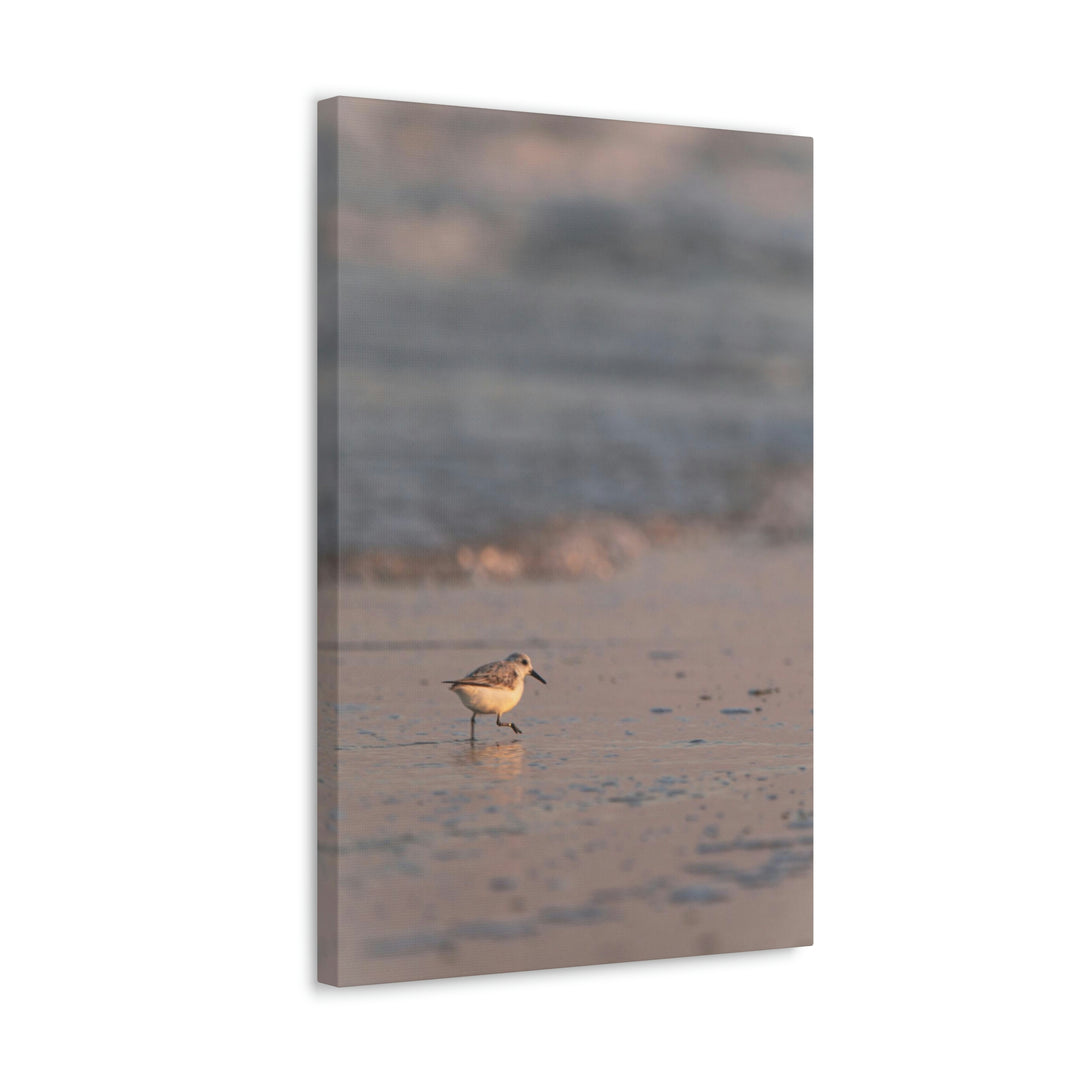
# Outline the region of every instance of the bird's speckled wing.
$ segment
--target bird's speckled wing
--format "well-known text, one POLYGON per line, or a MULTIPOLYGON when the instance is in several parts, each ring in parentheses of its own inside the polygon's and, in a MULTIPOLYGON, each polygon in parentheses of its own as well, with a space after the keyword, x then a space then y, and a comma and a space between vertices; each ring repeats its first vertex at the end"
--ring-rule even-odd
POLYGON ((502 687, 512 689, 516 684, 518 672, 514 665, 505 661, 494 661, 479 667, 461 679, 454 681, 452 685, 470 685, 484 687, 502 687))

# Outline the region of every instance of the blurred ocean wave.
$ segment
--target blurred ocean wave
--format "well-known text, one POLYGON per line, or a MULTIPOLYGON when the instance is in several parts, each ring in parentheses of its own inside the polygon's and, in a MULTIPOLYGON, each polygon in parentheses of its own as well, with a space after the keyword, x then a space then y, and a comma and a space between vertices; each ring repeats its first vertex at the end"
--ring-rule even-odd
MULTIPOLYGON (((337 203, 323 210, 322 282, 334 279, 337 320, 320 326, 323 366, 331 355, 337 363, 321 384, 320 461, 320 528, 320 554, 344 553, 357 565, 396 553, 456 565, 462 546, 480 551, 529 527, 547 537, 551 521, 619 520, 634 528, 658 518, 725 523, 749 520, 785 477, 808 476, 812 447, 810 143, 805 139, 347 99, 330 138, 340 140, 337 203)), ((524 567, 548 565, 516 544, 524 567)))

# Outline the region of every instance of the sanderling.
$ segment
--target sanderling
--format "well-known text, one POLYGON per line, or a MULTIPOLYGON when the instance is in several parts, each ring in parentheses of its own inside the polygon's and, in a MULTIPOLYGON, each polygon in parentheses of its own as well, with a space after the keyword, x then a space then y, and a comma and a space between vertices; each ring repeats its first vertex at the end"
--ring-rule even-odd
POLYGON ((510 727, 517 735, 523 733, 513 722, 502 722, 501 716, 516 706, 522 697, 525 677, 530 675, 546 685, 545 680, 533 669, 530 657, 520 652, 514 652, 502 661, 496 661, 480 666, 459 680, 444 680, 467 708, 473 710, 470 722, 470 738, 475 740, 475 719, 478 714, 495 714, 497 726, 510 727))

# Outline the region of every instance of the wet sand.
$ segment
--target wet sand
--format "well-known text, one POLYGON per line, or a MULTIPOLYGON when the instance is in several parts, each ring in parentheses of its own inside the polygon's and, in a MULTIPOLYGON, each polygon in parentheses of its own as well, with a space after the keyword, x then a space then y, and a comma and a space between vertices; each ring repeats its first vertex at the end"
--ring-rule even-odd
POLYGON ((343 585, 338 594, 338 642, 324 629, 320 651, 319 978, 334 985, 351 985, 804 945, 812 941, 811 548, 719 542, 653 551, 611 580, 420 587, 343 585), (529 679, 523 700, 511 715, 524 734, 497 729, 493 717, 478 717, 475 743, 469 741, 469 714, 441 682, 516 649, 525 649, 548 684, 529 679))

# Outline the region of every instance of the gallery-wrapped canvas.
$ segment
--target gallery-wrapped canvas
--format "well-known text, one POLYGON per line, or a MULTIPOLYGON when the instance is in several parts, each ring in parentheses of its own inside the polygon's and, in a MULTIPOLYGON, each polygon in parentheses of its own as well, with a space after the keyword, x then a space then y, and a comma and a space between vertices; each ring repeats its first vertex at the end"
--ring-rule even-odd
POLYGON ((801 137, 338 97, 319 103, 318 968, 321 981, 340 986, 807 945, 812 941, 811 325, 812 141, 801 137))

